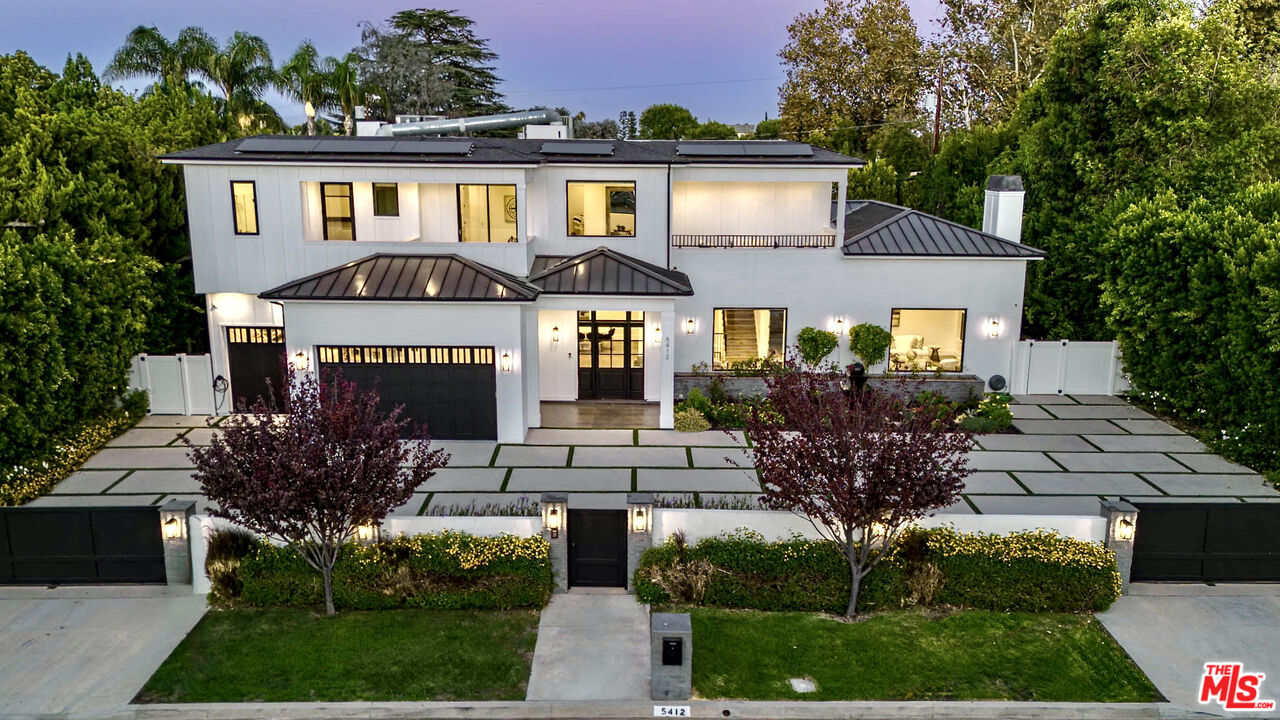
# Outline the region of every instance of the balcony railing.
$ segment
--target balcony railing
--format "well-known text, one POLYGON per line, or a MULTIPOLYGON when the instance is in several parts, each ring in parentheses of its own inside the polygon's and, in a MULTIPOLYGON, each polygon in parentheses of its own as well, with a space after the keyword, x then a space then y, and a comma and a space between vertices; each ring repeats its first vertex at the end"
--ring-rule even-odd
POLYGON ((672 234, 672 246, 676 248, 706 248, 715 249, 738 248, 827 248, 834 247, 836 238, 834 234, 782 235, 708 235, 672 234))

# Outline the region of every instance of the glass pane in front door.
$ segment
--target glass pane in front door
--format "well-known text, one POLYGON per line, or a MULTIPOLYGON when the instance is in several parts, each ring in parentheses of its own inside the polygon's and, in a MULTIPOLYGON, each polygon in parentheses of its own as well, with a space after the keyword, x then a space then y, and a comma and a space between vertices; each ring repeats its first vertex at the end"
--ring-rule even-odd
POLYGON ((643 399, 643 313, 632 313, 617 311, 579 312, 579 397, 583 399, 643 399))

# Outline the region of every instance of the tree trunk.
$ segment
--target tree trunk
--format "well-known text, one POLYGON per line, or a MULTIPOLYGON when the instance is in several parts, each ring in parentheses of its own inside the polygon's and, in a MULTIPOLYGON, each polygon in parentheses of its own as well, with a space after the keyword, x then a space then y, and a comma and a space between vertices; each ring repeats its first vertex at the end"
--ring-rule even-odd
POLYGON ((847 618, 852 618, 856 616, 856 609, 860 586, 861 579, 852 560, 850 561, 851 571, 851 587, 849 601, 845 614, 847 618))
POLYGON ((352 115, 346 114, 343 121, 343 125, 346 136, 351 136, 352 134, 354 123, 352 115))
POLYGON ((326 615, 331 616, 337 615, 333 600, 332 583, 332 567, 326 563, 322 570, 325 600, 326 615))
POLYGON ((314 117, 309 116, 307 119, 307 136, 315 136, 316 132, 316 127, 314 117))

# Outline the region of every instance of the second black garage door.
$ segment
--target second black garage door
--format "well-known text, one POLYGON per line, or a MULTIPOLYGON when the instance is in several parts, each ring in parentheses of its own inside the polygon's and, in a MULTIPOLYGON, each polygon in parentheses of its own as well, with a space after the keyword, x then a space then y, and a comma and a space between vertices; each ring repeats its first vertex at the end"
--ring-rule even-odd
POLYGON ((497 439, 496 387, 494 349, 489 347, 321 346, 317 349, 320 371, 340 369, 344 377, 365 388, 377 385, 383 409, 403 405, 405 414, 415 422, 425 424, 432 438, 451 439, 497 439))

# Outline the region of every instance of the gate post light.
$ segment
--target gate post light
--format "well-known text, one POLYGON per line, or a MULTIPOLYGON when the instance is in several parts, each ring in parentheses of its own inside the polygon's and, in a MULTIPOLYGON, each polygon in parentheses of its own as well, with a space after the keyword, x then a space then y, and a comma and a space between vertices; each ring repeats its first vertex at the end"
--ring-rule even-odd
POLYGON ((365 523, 358 525, 355 529, 355 535, 358 542, 365 545, 374 543, 378 538, 380 533, 378 526, 372 523, 365 523))
POLYGON ((1134 540, 1135 535, 1136 526, 1133 521, 1126 517, 1122 517, 1116 524, 1115 536, 1117 540, 1126 542, 1134 540))
POLYGON ((189 500, 170 500, 159 508, 159 519, 167 585, 192 584, 192 556, 188 528, 191 516, 195 514, 196 502, 189 500))
POLYGON ((181 521, 175 516, 171 516, 163 522, 163 535, 165 539, 177 539, 182 537, 182 532, 181 521))
POLYGON ((1100 504, 1100 514, 1105 520, 1104 546, 1114 552, 1121 583, 1121 594, 1127 594, 1129 586, 1136 533, 1136 527, 1139 511, 1137 507, 1124 500, 1102 500, 1100 504))
POLYGON ((640 558, 644 551, 652 546, 652 538, 654 495, 650 493, 628 493, 626 497, 627 504, 626 521, 626 532, 627 562, 626 573, 628 590, 633 590, 632 578, 638 566, 640 558))
POLYGON ((542 537, 548 544, 549 559, 553 575, 555 592, 566 592, 568 588, 568 537, 562 537, 561 529, 567 529, 567 493, 559 492, 548 492, 541 495, 540 502, 542 525, 542 537))

